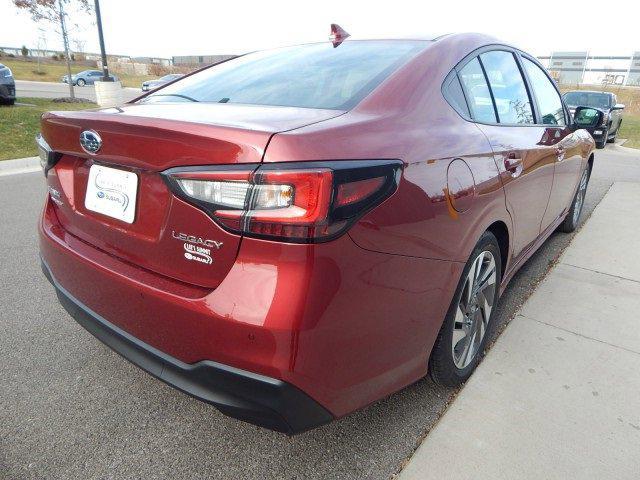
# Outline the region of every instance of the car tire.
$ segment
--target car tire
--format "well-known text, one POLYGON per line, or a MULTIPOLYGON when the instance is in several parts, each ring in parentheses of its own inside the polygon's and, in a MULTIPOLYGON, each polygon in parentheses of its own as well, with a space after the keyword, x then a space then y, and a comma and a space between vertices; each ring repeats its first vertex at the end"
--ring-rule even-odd
POLYGON ((76 86, 82 87, 86 85, 86 81, 83 79, 78 79, 76 83, 78 85, 76 86))
POLYGON ((498 241, 492 233, 487 231, 481 236, 464 268, 450 306, 431 353, 429 364, 430 375, 436 384, 452 387, 461 385, 471 376, 482 356, 492 328, 492 313, 497 305, 501 275, 502 261, 498 241), (483 280, 487 284, 481 288, 483 280))
POLYGON ((607 140, 607 143, 615 143, 616 139, 617 139, 617 135, 619 132, 621 126, 621 122, 620 122, 617 127, 612 137, 607 140))
POLYGON ((579 185, 568 212, 564 220, 557 229, 560 231, 566 233, 571 233, 577 228, 582 210, 590 176, 590 168, 588 165, 584 170, 581 177, 579 185))

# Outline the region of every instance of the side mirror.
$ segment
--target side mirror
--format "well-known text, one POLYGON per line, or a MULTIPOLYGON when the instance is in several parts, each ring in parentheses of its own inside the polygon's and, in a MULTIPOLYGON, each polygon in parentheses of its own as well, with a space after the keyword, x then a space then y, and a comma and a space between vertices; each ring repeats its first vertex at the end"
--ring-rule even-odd
POLYGON ((616 104, 610 109, 613 110, 623 110, 625 107, 625 105, 623 104, 616 104))
POLYGON ((575 109, 573 117, 574 122, 573 124, 576 129, 583 128, 591 128, 600 125, 604 117, 604 113, 600 110, 594 108, 588 107, 580 106, 575 109))

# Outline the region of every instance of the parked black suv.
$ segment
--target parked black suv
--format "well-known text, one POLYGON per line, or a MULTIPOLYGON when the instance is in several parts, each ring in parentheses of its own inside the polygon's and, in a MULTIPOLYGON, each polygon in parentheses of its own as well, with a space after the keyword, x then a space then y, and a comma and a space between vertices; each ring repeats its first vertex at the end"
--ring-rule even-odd
POLYGON ((587 128, 595 140, 597 148, 604 148, 606 142, 615 142, 618 133, 622 122, 622 112, 625 106, 617 103, 617 98, 615 94, 608 92, 603 92, 580 90, 567 92, 563 96, 564 100, 573 116, 576 107, 581 106, 585 106, 599 109, 604 113, 602 123, 594 127, 587 128))
POLYGON ((15 82, 12 73, 10 69, 4 65, 0 63, 0 104, 14 105, 16 97, 15 82))

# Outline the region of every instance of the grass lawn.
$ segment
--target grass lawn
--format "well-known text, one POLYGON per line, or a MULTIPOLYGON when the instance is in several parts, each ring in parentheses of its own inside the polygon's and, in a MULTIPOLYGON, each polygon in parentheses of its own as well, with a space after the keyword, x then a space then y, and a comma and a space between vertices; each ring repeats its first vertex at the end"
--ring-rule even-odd
MULTIPOLYGON (((47 63, 41 63, 39 72, 37 62, 26 61, 3 57, 0 61, 12 70, 14 78, 20 80, 27 80, 51 82, 59 82, 62 76, 67 74, 66 65, 64 62, 47 63)), ((84 65, 71 65, 72 74, 91 68, 84 65)))
MULTIPOLYGON (((49 82, 59 82, 62 76, 67 74, 66 63, 63 61, 55 61, 48 60, 40 64, 40 71, 38 71, 38 66, 36 61, 2 57, 0 61, 11 69, 15 79, 20 80, 42 81, 49 82)), ((158 78, 150 75, 131 75, 122 73, 116 73, 123 86, 128 87, 141 88, 142 81, 158 78)), ((72 74, 91 69, 98 69, 94 66, 78 65, 71 65, 72 74)))
POLYGON ((19 105, 11 106, 0 106, 0 160, 37 156, 37 149, 35 143, 35 136, 40 128, 40 119, 43 112, 54 110, 78 110, 98 107, 92 103, 54 103, 50 99, 32 98, 18 98, 16 102, 31 104, 36 106, 25 106, 19 105))
POLYGON ((618 135, 618 138, 629 139, 624 145, 626 147, 636 148, 640 149, 640 115, 623 115, 623 121, 620 132, 618 135))

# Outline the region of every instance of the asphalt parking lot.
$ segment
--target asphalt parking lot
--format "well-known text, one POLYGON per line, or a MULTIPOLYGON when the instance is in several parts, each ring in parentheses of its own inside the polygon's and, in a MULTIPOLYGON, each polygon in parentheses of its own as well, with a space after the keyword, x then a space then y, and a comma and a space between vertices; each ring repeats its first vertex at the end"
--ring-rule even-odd
MULTIPOLYGON (((52 289, 40 272, 37 250, 36 223, 45 192, 41 173, 0 177, 0 223, 3 227, 0 239, 0 361, 0 475, 4 478, 190 478, 323 478, 388 478, 398 471, 445 408, 456 391, 437 387, 428 378, 386 399, 327 426, 291 438, 227 418, 211 407, 171 389, 122 359, 77 325, 59 306, 52 289)), ((555 234, 515 277, 496 310, 498 324, 504 325, 527 297, 570 240, 571 235, 555 234)), ((596 152, 596 161, 583 213, 585 219, 614 181, 640 181, 640 151, 609 146, 596 152)))

